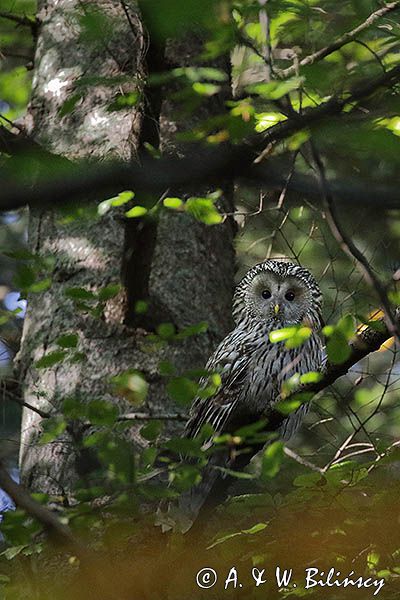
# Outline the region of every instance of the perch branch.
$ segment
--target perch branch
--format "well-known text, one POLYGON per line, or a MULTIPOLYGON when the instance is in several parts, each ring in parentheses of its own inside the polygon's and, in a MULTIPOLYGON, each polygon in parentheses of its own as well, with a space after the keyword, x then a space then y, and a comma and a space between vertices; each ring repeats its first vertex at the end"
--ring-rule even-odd
MULTIPOLYGON (((285 401, 295 399, 297 395, 305 393, 310 395, 309 401, 320 392, 332 385, 339 378, 347 374, 349 370, 368 355, 378 350, 392 335, 388 329, 383 319, 376 321, 376 327, 366 327, 360 331, 355 336, 349 343, 351 351, 349 357, 343 362, 339 364, 328 364, 322 377, 319 381, 303 385, 286 396, 281 399, 285 401)), ((268 416, 268 430, 276 431, 283 423, 287 417, 277 410, 271 410, 268 416)), ((397 321, 400 321, 400 313, 396 314, 397 321)))

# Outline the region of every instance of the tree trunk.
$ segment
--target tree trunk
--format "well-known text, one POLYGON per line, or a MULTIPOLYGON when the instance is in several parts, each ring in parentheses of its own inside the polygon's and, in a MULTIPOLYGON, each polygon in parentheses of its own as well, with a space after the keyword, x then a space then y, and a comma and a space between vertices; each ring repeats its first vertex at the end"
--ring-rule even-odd
MULTIPOLYGON (((17 367, 25 402, 54 415, 59 414, 63 400, 71 397, 86 401, 100 399, 116 403, 121 411, 132 410, 127 401, 116 396, 110 384, 111 377, 129 369, 141 370, 150 385, 145 404, 139 411, 168 411, 172 406, 158 369, 159 361, 168 359, 181 370, 202 366, 212 350, 231 325, 230 307, 234 273, 233 226, 229 219, 217 226, 205 226, 184 215, 161 211, 158 220, 126 220, 115 210, 100 216, 81 212, 77 206, 75 218, 53 211, 34 211, 30 216, 29 238, 32 252, 54 258, 51 287, 46 291, 30 295, 17 367), (161 322, 172 322, 178 329, 203 320, 209 323, 208 332, 150 353, 144 347, 145 336, 161 322), (69 288, 82 288, 95 293, 114 283, 122 283, 122 291, 103 304, 100 318, 79 309, 66 292, 69 288), (65 360, 47 368, 37 368, 34 363, 57 347, 57 340, 66 333, 79 333, 78 351, 84 355, 84 360, 73 362, 65 360), (133 313, 136 300, 147 300, 151 309, 142 317, 133 313)), ((107 0, 85 3, 73 0, 41 0, 39 4, 40 27, 36 50, 34 80, 29 116, 33 137, 49 149, 72 159, 84 158, 107 159, 117 156, 127 161, 139 158, 145 141, 175 153, 174 135, 186 126, 174 116, 177 109, 160 94, 141 89, 146 73, 144 32, 135 6, 107 0), (138 91, 147 100, 115 112, 107 109, 121 91, 125 93, 138 91), (63 115, 60 109, 71 95, 74 99, 72 110, 63 115), (93 36, 93 23, 104 28, 102 37, 93 36), (149 127, 155 116, 159 126, 149 127)), ((23 481, 33 490, 59 495, 68 494, 86 467, 80 440, 92 430, 72 424, 55 440, 46 444, 39 443, 45 419, 26 407, 23 412, 20 460, 23 481)), ((199 51, 198 43, 186 41, 183 61, 192 61, 199 51)), ((226 88, 220 98, 209 102, 202 117, 220 111, 226 88)), ((135 423, 129 433, 134 443, 143 446, 138 427, 135 423)), ((229 187, 223 183, 227 189, 222 205, 232 207, 229 187)), ((168 44, 166 55, 177 55, 177 45, 168 44)), ((149 52, 148 69, 159 68, 149 52)), ((184 190, 190 194, 200 195, 204 190, 184 190)))

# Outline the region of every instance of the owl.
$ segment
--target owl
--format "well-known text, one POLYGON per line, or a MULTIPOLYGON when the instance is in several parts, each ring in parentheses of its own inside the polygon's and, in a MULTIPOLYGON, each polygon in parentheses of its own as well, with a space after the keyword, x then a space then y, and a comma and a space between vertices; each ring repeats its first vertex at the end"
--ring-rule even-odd
MULTIPOLYGON (((203 449, 209 452, 214 436, 226 433, 233 433, 242 427, 265 419, 268 432, 268 415, 281 393, 283 383, 293 375, 321 370, 324 359, 324 348, 320 333, 322 326, 322 294, 316 281, 308 270, 298 265, 282 261, 268 260, 251 268, 236 287, 233 300, 233 315, 235 327, 219 345, 206 364, 206 371, 220 373, 221 385, 211 397, 195 399, 185 429, 185 437, 196 438, 202 432, 205 425, 212 426, 213 436, 203 444, 203 449), (288 349, 283 342, 271 343, 269 335, 273 330, 303 324, 311 329, 310 337, 300 346, 288 349)), ((186 529, 190 527, 203 505, 211 506, 220 500, 228 485, 227 469, 242 469, 262 445, 254 445, 243 452, 221 447, 215 452, 211 452, 207 465, 203 469, 201 482, 180 496, 179 513, 185 515, 186 529)), ((297 428, 306 409, 304 405, 285 419, 278 432, 283 439, 288 439, 297 428)))

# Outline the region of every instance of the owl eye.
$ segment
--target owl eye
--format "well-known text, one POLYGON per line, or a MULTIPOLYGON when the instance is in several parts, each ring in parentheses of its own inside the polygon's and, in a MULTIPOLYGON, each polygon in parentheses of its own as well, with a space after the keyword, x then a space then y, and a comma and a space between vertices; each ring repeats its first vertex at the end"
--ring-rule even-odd
POLYGON ((292 291, 287 291, 285 295, 285 299, 289 301, 293 301, 295 298, 295 293, 292 291))
POLYGON ((271 298, 271 294, 272 295, 270 291, 268 290, 263 290, 261 294, 264 299, 268 299, 271 298))

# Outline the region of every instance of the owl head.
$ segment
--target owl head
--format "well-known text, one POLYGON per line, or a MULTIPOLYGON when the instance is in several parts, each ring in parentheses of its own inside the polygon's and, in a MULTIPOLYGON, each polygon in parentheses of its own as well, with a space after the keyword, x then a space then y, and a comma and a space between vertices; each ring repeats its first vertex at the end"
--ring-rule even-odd
POLYGON ((314 329, 320 329, 322 325, 321 309, 322 305, 322 297, 320 289, 313 275, 306 269, 290 262, 274 260, 268 260, 251 268, 238 284, 235 291, 233 302, 233 317, 237 325, 245 319, 255 319, 273 325, 275 329, 302 323, 314 329))

